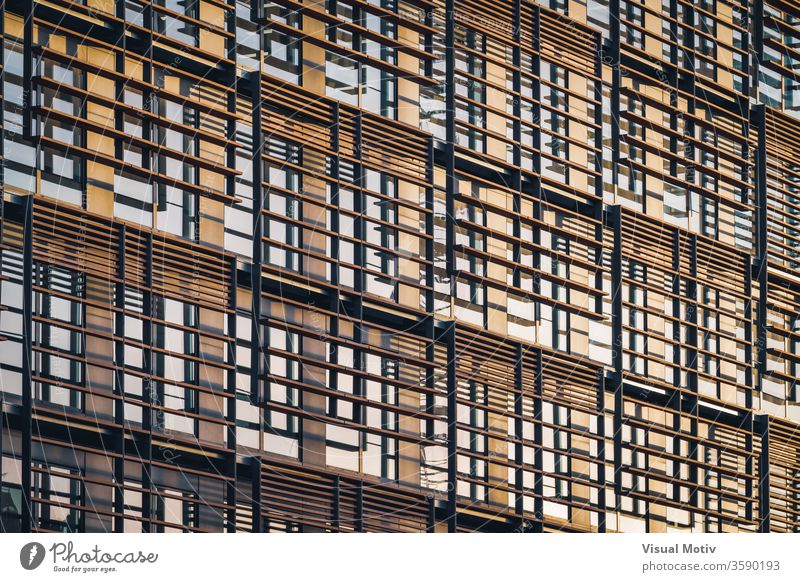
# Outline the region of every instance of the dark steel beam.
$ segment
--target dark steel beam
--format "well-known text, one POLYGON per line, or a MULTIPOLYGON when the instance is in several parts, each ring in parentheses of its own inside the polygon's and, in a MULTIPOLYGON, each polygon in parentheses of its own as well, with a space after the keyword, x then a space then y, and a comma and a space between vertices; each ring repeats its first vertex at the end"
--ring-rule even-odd
POLYGON ((251 485, 251 510, 252 532, 261 533, 264 529, 264 525, 262 521, 261 492, 262 468, 262 461, 260 457, 250 457, 251 485))
MULTIPOLYGON (((114 372, 114 393, 117 397, 114 403, 114 422, 119 427, 115 431, 115 450, 119 456, 114 458, 113 465, 115 483, 113 504, 115 513, 113 530, 118 533, 124 532, 125 486, 125 461, 124 456, 126 447, 125 440, 125 355, 126 349, 124 341, 116 340, 114 344, 116 368, 114 372)), ((126 338, 126 328, 124 311, 125 307, 126 253, 126 243, 127 229, 123 223, 117 230, 117 281, 115 285, 114 306, 118 311, 114 317, 114 333, 119 338, 126 338)))
POLYGON ((32 379, 33 369, 33 325, 34 303, 33 281, 34 277, 33 252, 33 228, 34 196, 30 195, 25 198, 24 207, 23 238, 23 257, 22 338, 23 342, 22 351, 22 403, 23 417, 21 421, 21 466, 22 507, 21 532, 26 533, 31 532, 33 526, 32 487, 32 419, 33 385, 32 379))
POLYGON ((770 505, 770 441, 769 418, 767 415, 761 415, 756 418, 756 426, 760 433, 761 439, 761 452, 759 462, 759 485, 758 489, 759 497, 759 522, 758 531, 764 533, 769 533, 771 528, 770 505))

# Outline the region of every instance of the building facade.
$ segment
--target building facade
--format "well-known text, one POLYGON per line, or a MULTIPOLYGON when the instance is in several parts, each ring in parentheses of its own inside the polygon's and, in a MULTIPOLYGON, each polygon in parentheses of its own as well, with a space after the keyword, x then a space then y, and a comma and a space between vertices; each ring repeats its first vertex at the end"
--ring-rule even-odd
POLYGON ((2 205, 0 209, 0 530, 87 532, 460 531, 513 532, 800 532, 800 36, 800 7, 787 0, 84 0, 8 0, 2 11, 2 205))

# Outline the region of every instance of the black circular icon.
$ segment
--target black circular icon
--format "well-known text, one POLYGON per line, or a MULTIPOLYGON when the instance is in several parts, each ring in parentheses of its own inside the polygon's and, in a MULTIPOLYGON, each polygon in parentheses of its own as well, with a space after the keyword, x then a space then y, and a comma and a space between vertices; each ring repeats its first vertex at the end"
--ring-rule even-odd
POLYGON ((45 549, 43 545, 37 542, 30 542, 23 546, 20 552, 20 563, 25 570, 33 570, 40 566, 45 557, 45 549))

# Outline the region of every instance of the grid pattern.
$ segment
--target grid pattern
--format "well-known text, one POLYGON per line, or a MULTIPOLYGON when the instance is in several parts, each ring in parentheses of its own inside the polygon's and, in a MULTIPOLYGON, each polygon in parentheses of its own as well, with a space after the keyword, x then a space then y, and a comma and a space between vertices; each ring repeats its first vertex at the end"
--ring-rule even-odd
POLYGON ((798 106, 800 9, 784 0, 185 0, 13 1, 0 7, 2 113, 0 235, 0 531, 322 531, 537 532, 800 531, 800 280, 797 276, 800 209, 800 110, 798 106))

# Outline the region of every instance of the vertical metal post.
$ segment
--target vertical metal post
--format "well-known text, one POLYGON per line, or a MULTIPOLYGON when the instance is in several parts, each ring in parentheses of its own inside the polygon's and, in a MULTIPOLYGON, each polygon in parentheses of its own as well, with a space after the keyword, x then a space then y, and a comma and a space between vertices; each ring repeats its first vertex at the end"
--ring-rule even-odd
POLYGON ((613 432, 614 444, 614 487, 617 506, 619 508, 622 485, 621 473, 622 465, 622 425, 624 348, 622 320, 623 315, 622 278, 622 254, 621 209, 619 205, 609 206, 608 220, 613 231, 613 247, 611 265, 612 295, 612 360, 613 366, 614 420, 613 432))
POLYGON ((261 267, 263 260, 263 218, 262 211, 264 207, 263 176, 263 162, 262 157, 263 145, 260 77, 252 76, 247 79, 250 87, 253 110, 252 140, 253 146, 253 179, 252 229, 253 233, 252 260, 250 276, 251 280, 251 358, 250 397, 252 403, 258 403, 262 398, 260 391, 260 384, 263 366, 263 353, 261 343, 261 296, 262 274, 261 267))
MULTIPOLYGON (((426 203, 425 232, 431 236, 426 241, 426 258, 428 262, 426 269, 426 281, 430 288, 426 293, 426 301, 425 310, 428 314, 424 322, 424 330, 426 341, 426 360, 429 365, 426 369, 425 385, 430 390, 426 397, 425 409, 427 414, 433 415, 435 411, 435 401, 434 390, 436 381, 435 377, 436 347, 436 330, 434 313, 435 309, 435 284, 434 280, 435 272, 434 265, 435 261, 434 226, 435 188, 429 185, 426 189, 426 203)), ((434 180, 434 142, 432 137, 428 142, 427 165, 427 183, 432 184, 434 180)), ((430 417, 426 422, 426 438, 432 438, 435 431, 435 421, 430 417)), ((431 503, 434 508, 435 503, 431 503)))
POLYGON ((523 399, 523 393, 525 389, 523 382, 524 367, 523 360, 525 356, 525 352, 521 343, 517 343, 516 350, 514 397, 514 412, 516 417, 515 422, 514 437, 516 441, 514 446, 515 468, 515 512, 521 520, 524 513, 524 480, 523 459, 524 453, 522 441, 524 433, 522 416, 524 412, 523 399))
MULTIPOLYGON (((544 505, 543 498, 544 494, 543 471, 544 459, 542 449, 540 445, 534 449, 534 514, 533 533, 539 533, 543 531, 544 515, 544 505)), ((537 349, 536 353, 534 399, 533 397, 534 411, 534 442, 543 443, 543 429, 542 425, 543 413, 542 401, 543 389, 543 355, 541 349, 537 349)))
MULTIPOLYGON (((3 449, 4 437, 3 439, 5 415, 4 401, 1 393, 0 395, 0 493, 2 492, 3 478, 4 473, 3 470, 3 449)), ((0 522, 0 534, 6 533, 5 526, 4 528, 2 522, 0 522)))
POLYGON ((770 441, 769 420, 767 415, 759 415, 756 420, 757 431, 760 428, 761 440, 761 451, 759 463, 759 523, 758 532, 768 533, 771 529, 770 508, 770 481, 769 477, 770 471, 770 457, 769 453, 770 445, 770 441))
POLYGON ((762 388, 762 376, 767 373, 767 337, 768 295, 769 283, 767 267, 768 261, 768 208, 767 185, 766 126, 766 107, 762 104, 754 106, 751 117, 752 122, 756 124, 757 142, 755 159, 756 167, 755 178, 756 212, 756 256, 754 262, 755 275, 759 285, 759 298, 756 314, 756 331, 757 381, 754 388, 760 392, 762 388))
POLYGON ((612 178, 615 196, 619 180, 620 150, 618 146, 620 139, 620 130, 619 123, 620 107, 621 71, 620 26, 620 0, 610 0, 609 5, 610 20, 609 41, 609 57, 612 75, 612 82, 610 100, 611 147, 612 167, 612 178))
POLYGON ((436 519, 436 503, 435 496, 431 495, 428 498, 428 516, 427 533, 435 533, 436 519))
POLYGON ((356 488, 356 515, 355 532, 364 532, 364 507, 363 492, 364 484, 362 480, 358 480, 356 488))
MULTIPOLYGON (((354 140, 356 145, 355 152, 356 163, 354 165, 354 183, 358 186, 358 190, 354 197, 354 211, 357 215, 354 221, 354 246, 355 262, 357 266, 354 287, 355 295, 361 295, 364 290, 364 268, 366 264, 366 255, 364 241, 366 232, 364 215, 365 209, 365 196, 362 190, 365 186, 365 174, 362 160, 363 156, 363 124, 361 115, 356 115, 354 122, 354 140)), ((358 347, 353 347, 353 365, 355 370, 366 370, 366 358, 363 350, 358 347)), ((365 383, 361 373, 353 376, 353 394, 358 397, 362 397, 365 391, 364 387, 365 383)), ((357 424, 364 423, 365 412, 363 404, 354 402, 352 407, 353 413, 353 421, 357 424)), ((363 325, 355 325, 353 332, 353 341, 360 346, 363 341, 363 325)), ((363 321, 363 302, 359 300, 355 303, 354 316, 359 321, 363 321)), ((362 431, 361 438, 366 440, 366 433, 362 431)), ((364 448, 365 443, 361 440, 359 447, 364 448)))
MULTIPOLYGON (((333 180, 330 184, 331 192, 330 228, 333 232, 340 233, 340 189, 339 185, 340 171, 340 161, 339 156, 341 144, 341 117, 340 104, 337 102, 332 104, 332 121, 330 129, 331 150, 337 154, 331 157, 330 164, 330 173, 333 180)), ((339 336, 339 317, 341 313, 342 305, 338 293, 329 293, 327 309, 337 315, 328 319, 330 337, 335 338, 339 336)), ((331 249, 330 258, 338 264, 340 258, 340 238, 333 235, 330 239, 331 249)), ((337 344, 329 341, 328 350, 329 363, 338 365, 338 353, 337 344)), ((337 398, 330 397, 328 406, 330 415, 334 417, 338 415, 339 403, 337 398)), ((330 272, 331 284, 339 288, 340 284, 339 268, 332 268, 330 272)), ((338 386, 338 369, 332 369, 328 371, 330 385, 338 386)))
POLYGON ((236 533, 237 523, 237 497, 237 429, 236 425, 237 411, 236 353, 237 349, 237 299, 238 273, 236 260, 231 257, 229 266, 231 282, 229 289, 229 297, 228 334, 227 347, 229 355, 229 362, 234 367, 227 371, 227 402, 226 419, 230 425, 227 431, 227 446, 225 474, 230 478, 226 483, 226 532, 231 533, 236 533))
POLYGON ((455 321, 451 321, 445 334, 447 350, 447 361, 446 365, 447 375, 447 445, 448 449, 447 466, 448 483, 447 512, 446 518, 449 533, 455 533, 457 529, 457 488, 458 478, 457 455, 457 408, 456 345, 457 337, 455 321))
POLYGON ((260 457, 250 457, 251 482, 252 518, 252 532, 259 533, 263 532, 263 527, 261 513, 261 490, 262 468, 262 462, 260 457))
POLYGON ((153 511, 152 451, 153 435, 154 373, 152 364, 153 356, 154 317, 153 274, 153 235, 150 231, 146 236, 145 247, 144 275, 145 287, 143 299, 144 323, 143 327, 144 361, 143 369, 146 383, 143 391, 144 403, 142 418, 142 424, 145 431, 145 444, 140 449, 142 468, 142 509, 143 519, 142 526, 144 532, 150 532, 152 527, 153 511))
MULTIPOLYGON (((764 5, 764 0, 753 0, 752 8, 748 11, 747 8, 744 8, 745 13, 750 15, 751 23, 748 27, 745 22, 744 29, 752 31, 752 49, 755 57, 749 59, 751 69, 753 86, 748 93, 752 96, 757 93, 760 75, 760 64, 764 59, 763 25, 764 5)), ((747 47, 748 43, 743 46, 747 47)))
MULTIPOLYGON (((690 278, 686 282, 687 299, 690 303, 686 311, 687 330, 686 343, 687 360, 684 365, 694 370, 689 375, 688 388, 694 392, 698 392, 698 378, 699 368, 698 353, 699 343, 698 324, 701 299, 698 295, 698 286, 697 282, 698 272, 698 263, 697 250, 698 238, 696 234, 690 234, 689 239, 690 269, 690 278)), ((678 260, 675 270, 680 269, 680 234, 676 234, 676 253, 678 260)), ((681 361, 676 358, 676 363, 681 361)))
POLYGON ((33 45, 34 23, 36 2, 30 0, 25 3, 27 10, 24 16, 23 31, 23 114, 22 118, 23 134, 24 138, 29 139, 33 138, 33 115, 32 111, 34 94, 32 89, 33 67, 34 62, 33 53, 33 45))
POLYGON ((605 406, 605 393, 606 389, 605 385, 607 380, 605 376, 604 370, 601 366, 597 372, 597 405, 598 413, 597 426, 598 448, 597 458, 600 462, 600 468, 598 472, 597 484, 598 488, 598 504, 599 508, 598 517, 598 533, 605 533, 607 525, 607 499, 605 483, 606 483, 606 438, 607 434, 606 427, 606 419, 604 414, 605 406))
POLYGON ((119 456, 115 457, 113 464, 115 486, 113 503, 115 516, 113 530, 118 533, 124 532, 124 519, 125 443, 125 338, 126 334, 125 315, 126 246, 127 229, 123 223, 118 230, 117 267, 117 279, 114 302, 116 308, 115 313, 114 331, 116 338, 114 342, 115 357, 114 388, 115 399, 114 404, 115 434, 115 448, 119 456))
MULTIPOLYGON (((227 383, 228 401, 227 419, 230 424, 227 447, 229 451, 226 457, 226 475, 231 478, 226 484, 227 524, 226 532, 235 533, 237 529, 237 480, 238 476, 236 411, 238 406, 237 391, 237 343, 238 339, 237 314, 238 265, 236 259, 231 259, 231 287, 229 291, 229 307, 231 311, 228 317, 228 337, 229 362, 234 368, 228 371, 227 383)), ((239 78, 234 69, 229 83, 237 89, 228 94, 227 110, 231 113, 236 113, 239 78)), ((225 147, 228 167, 235 168, 237 153, 235 146, 229 145, 225 147)), ((236 141, 236 120, 231 117, 227 123, 227 138, 232 141, 236 141)), ((226 18, 226 30, 235 36, 237 24, 235 17, 226 18)), ((228 58, 235 61, 237 48, 234 42, 228 44, 228 58)), ((227 190, 232 194, 235 190, 235 177, 231 176, 227 178, 227 190)), ((228 0, 233 16, 236 12, 236 0, 228 0)))
POLYGON ((444 145, 446 152, 445 168, 446 198, 445 202, 446 238, 445 258, 446 274, 450 290, 450 300, 452 306, 456 293, 454 246, 455 242, 455 204, 454 199, 458 185, 455 174, 456 119, 455 78, 456 61, 455 56, 455 0, 445 0, 445 85, 446 141, 444 145))
POLYGON ((341 479, 340 475, 335 475, 334 480, 333 502, 332 513, 332 525, 335 532, 340 531, 341 525, 341 514, 340 510, 341 498, 341 479))
MULTIPOLYGON (((456 61, 455 54, 455 0, 445 0, 445 59, 446 161, 446 199, 445 203, 446 221, 446 245, 445 254, 446 274, 449 286, 451 307, 456 294, 454 242, 455 244, 455 205, 454 200, 458 186, 455 174, 456 119, 455 78, 456 61)), ((446 520, 449 533, 457 532, 457 427, 456 422, 457 414, 456 345, 456 324, 452 320, 445 335, 447 350, 447 438, 448 453, 447 464, 448 485, 447 508, 446 520)))
MULTIPOLYGON (((754 434, 757 429, 753 412, 750 410, 747 414, 747 432, 745 438, 745 449, 747 452, 745 459, 745 472, 747 476, 745 486, 745 495, 748 500, 745 504, 746 512, 745 519, 749 520, 753 520, 754 514, 754 496, 753 479, 749 478, 753 474, 754 464, 754 434)), ((752 408, 752 404, 747 404, 748 408, 752 408)), ((748 400, 751 400, 749 393, 748 400)))
POLYGON ((33 225, 34 195, 29 195, 25 198, 23 232, 23 312, 22 316, 23 360, 22 380, 21 457, 22 464, 21 471, 22 509, 21 532, 26 533, 31 532, 33 524, 33 511, 31 498, 32 474, 32 416, 33 384, 32 380, 33 368, 33 326, 32 321, 34 308, 33 281, 34 274, 33 261, 33 225))

